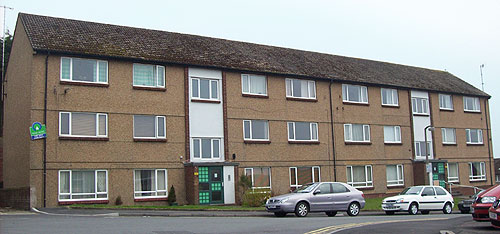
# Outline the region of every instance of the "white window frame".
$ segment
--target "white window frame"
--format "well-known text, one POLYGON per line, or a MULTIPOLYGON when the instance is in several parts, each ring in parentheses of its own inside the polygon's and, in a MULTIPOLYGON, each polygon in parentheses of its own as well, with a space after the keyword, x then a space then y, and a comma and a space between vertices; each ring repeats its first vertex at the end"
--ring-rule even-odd
MULTIPOLYGON (((289 172, 290 188, 294 188, 296 189, 301 187, 302 185, 303 184, 298 184, 298 172, 297 168, 299 167, 289 167, 289 172), (291 171, 292 170, 296 171, 295 172, 295 179, 294 184, 292 184, 291 171)), ((312 183, 321 182, 321 171, 320 166, 316 166, 308 167, 310 166, 305 166, 303 167, 311 168, 312 178, 312 183), (315 178, 314 171, 316 169, 317 169, 319 178, 315 178)))
POLYGON ((251 175, 250 175, 252 183, 252 190, 253 189, 272 189, 272 182, 271 167, 248 167, 250 168, 245 168, 244 171, 246 176, 249 176, 247 172, 248 171, 250 171, 251 175), (259 187, 257 187, 253 186, 255 184, 254 175, 254 168, 267 168, 269 173, 269 186, 259 187))
POLYGON ((469 162, 469 181, 485 181, 486 179, 486 171, 485 162, 469 162), (479 173, 481 174, 474 176, 473 173, 473 163, 480 163, 480 169, 479 173))
POLYGON ((216 101, 220 101, 221 92, 220 81, 219 79, 207 78, 196 77, 192 77, 190 82, 191 90, 191 99, 194 100, 205 100, 216 101), (200 97, 201 95, 201 80, 208 80, 209 82, 209 98, 204 98, 200 97), (213 98, 212 95, 212 82, 214 81, 216 82, 217 92, 217 98, 213 98), (195 97, 194 94, 193 90, 194 88, 192 84, 193 80, 196 80, 198 84, 198 88, 197 93, 198 93, 198 97, 195 97))
POLYGON ((165 88, 166 82, 166 71, 165 66, 148 64, 134 63, 133 66, 133 74, 132 72, 133 78, 133 86, 138 87, 146 87, 161 88, 165 88), (154 76, 155 81, 156 79, 156 85, 151 86, 145 85, 139 85, 135 84, 135 77, 134 77, 136 66, 135 68, 136 65, 145 66, 153 66, 154 76), (159 68, 162 68, 163 70, 163 85, 159 85, 160 81, 159 73, 160 74, 159 68))
MULTIPOLYGON (((425 158, 427 156, 425 155, 421 155, 422 152, 419 151, 421 151, 420 149, 422 148, 416 146, 422 144, 423 144, 425 145, 425 141, 415 141, 414 146, 415 144, 415 156, 417 157, 421 157, 425 158), (419 154, 420 152, 420 156, 419 154)), ((433 156, 432 142, 431 141, 427 141, 428 148, 427 146, 426 150, 428 150, 429 159, 430 158, 434 157, 433 156)))
POLYGON ((166 116, 154 116, 155 118, 155 128, 154 126, 155 132, 155 137, 136 137, 135 134, 135 117, 138 116, 151 116, 149 115, 133 115, 133 138, 136 139, 166 139, 166 116), (164 129, 163 128, 164 136, 159 136, 158 126, 159 120, 160 122, 162 118, 163 119, 163 123, 164 129))
POLYGON ((373 187, 373 174, 372 165, 350 165, 346 167, 346 172, 348 171, 347 168, 351 168, 351 178, 353 181, 347 181, 347 185, 348 184, 356 188, 368 188, 373 187), (352 166, 353 167, 364 167, 365 171, 365 182, 354 182, 353 172, 352 166), (372 180, 368 180, 368 170, 369 168, 372 180))
POLYGON ((315 142, 319 141, 319 134, 318 123, 312 122, 305 122, 310 124, 309 129, 309 133, 311 140, 296 140, 296 128, 295 123, 297 122, 287 122, 287 125, 288 141, 306 141, 315 142), (293 126, 293 138, 290 138, 290 124, 294 125, 293 126), (316 129, 316 139, 313 139, 313 129, 314 125, 316 129))
POLYGON ((384 143, 402 143, 401 136, 401 127, 399 126, 383 126, 384 128, 384 143), (396 137, 393 137, 397 140, 393 141, 387 141, 385 138, 385 127, 392 127, 394 136, 396 137), (396 136, 398 135, 399 133, 399 141, 396 136))
POLYGON ((463 98, 464 112, 481 112, 480 105, 480 101, 478 97, 472 97, 464 96, 463 98), (466 103, 466 99, 472 99, 474 100, 473 104, 474 103, 472 107, 468 107, 466 103))
POLYGON ((243 74, 241 75, 242 89, 242 93, 244 94, 262 96, 268 96, 267 81, 267 76, 261 75, 247 74, 243 74), (249 90, 251 90, 251 81, 249 81, 253 78, 257 78, 255 77, 263 77, 265 80, 265 93, 263 94, 253 93, 249 90), (244 79, 245 75, 247 78, 247 82, 248 80, 247 86, 248 84, 248 90, 246 93, 244 90, 244 79))
MULTIPOLYGON (((389 180, 387 179, 387 187, 401 186, 404 185, 404 168, 402 164, 397 164, 393 165, 386 165, 386 167, 393 166, 397 167, 396 168, 396 175, 397 179, 395 180, 389 180), (395 183, 393 184, 388 184, 390 183, 395 183), (402 176, 400 179, 400 175, 402 176)), ((387 175, 385 176, 387 177, 387 175)))
POLYGON ((452 95, 444 94, 440 94, 438 95, 439 97, 439 104, 440 110, 454 110, 453 100, 453 96, 452 95), (449 98, 451 107, 444 107, 443 104, 444 106, 443 99, 445 98, 449 98))
POLYGON ((454 183, 459 182, 459 163, 447 163, 448 180, 448 182, 452 182, 454 183), (450 169, 449 165, 452 164, 456 164, 456 169, 457 177, 452 177, 448 176, 450 175, 450 169))
POLYGON ((104 60, 88 59, 85 58, 61 57, 60 62, 60 81, 70 82, 79 83, 101 84, 108 84, 109 76, 109 66, 108 61, 104 60), (96 61, 96 81, 83 81, 73 80, 73 59, 86 60, 96 61), (63 68, 62 63, 63 59, 69 59, 70 61, 70 75, 69 79, 63 79, 62 74, 63 73, 62 68, 63 68), (99 79, 99 71, 100 69, 99 62, 103 62, 106 63, 106 82, 100 82, 99 79))
POLYGON ((315 81, 310 80, 306 80, 296 79, 287 78, 285 79, 286 89, 286 97, 290 98, 307 99, 312 99, 312 100, 316 99, 317 95, 315 81), (293 81, 295 81, 296 80, 301 81, 305 81, 307 84, 307 95, 306 97, 296 96, 294 95, 293 90, 293 81), (314 90, 314 97, 311 93, 311 85, 314 87, 312 87, 314 90), (288 92, 288 90, 290 92, 290 96, 288 92))
POLYGON ((168 180, 167 169, 135 169, 133 170, 133 174, 134 188, 133 186, 134 194, 134 198, 137 199, 161 198, 165 198, 168 197, 168 180), (136 177, 136 171, 141 171, 144 170, 154 171, 155 175, 155 191, 137 191, 135 190, 136 186, 136 180, 135 175, 136 177), (165 179, 165 190, 159 190, 158 187, 158 172, 160 171, 164 171, 165 179), (139 196, 136 194, 145 194, 143 193, 148 193, 157 194, 153 196, 139 196), (165 195, 158 195, 158 193, 162 193, 160 192, 165 192, 165 195))
POLYGON ((412 104, 412 112, 413 114, 422 115, 429 115, 429 105, 428 98, 414 97, 411 98, 412 104), (426 111, 424 112, 418 112, 418 109, 416 105, 418 104, 417 101, 422 105, 422 111, 426 111))
POLYGON ((344 138, 345 142, 370 142, 371 138, 370 129, 370 125, 362 124, 344 124, 344 138), (355 125, 362 125, 363 127, 363 140, 361 141, 354 141, 353 139, 353 135, 352 126, 355 125), (346 127, 349 127, 349 129, 347 132, 346 127))
POLYGON ((350 103, 359 103, 368 104, 369 102, 368 95, 367 86, 356 85, 346 84, 342 84, 342 92, 343 102, 350 103), (355 87, 359 88, 359 93, 360 93, 359 97, 360 101, 349 100, 349 87, 355 87), (366 101, 362 101, 365 99, 366 97, 366 101))
POLYGON ((483 134, 482 129, 466 129, 466 143, 474 145, 475 144, 479 145, 483 144, 483 134), (477 142, 472 141, 470 131, 477 131, 478 133, 478 137, 477 142), (468 141, 467 142, 467 137, 470 140, 468 141))
POLYGON ((381 100, 382 106, 399 106, 398 91, 397 89, 385 88, 381 88, 381 100), (392 92, 391 93, 392 97, 395 102, 396 103, 384 103, 383 99, 384 95, 384 91, 392 92))
POLYGON ((191 139, 192 153, 193 159, 198 160, 206 160, 204 161, 215 160, 224 159, 224 151, 221 146, 222 144, 222 140, 221 138, 213 137, 194 137, 191 139), (203 158, 202 155, 203 150, 202 145, 202 139, 209 139, 210 141, 210 147, 211 157, 209 158, 203 158), (199 145, 200 153, 199 157, 196 157, 194 153, 194 148, 195 140, 199 140, 199 145), (219 149, 219 157, 214 157, 214 146, 213 148, 214 141, 218 141, 219 149))
POLYGON ((456 130, 455 128, 441 128, 442 138, 442 143, 445 144, 456 144, 456 130), (448 138, 448 136, 446 132, 449 129, 451 129, 453 132, 453 141, 446 141, 448 138))
POLYGON ((253 139, 252 125, 254 120, 243 120, 243 136, 244 140, 255 141, 269 141, 269 121, 265 120, 257 120, 260 121, 265 121, 267 124, 267 139, 253 139), (249 122, 250 130, 250 138, 246 138, 245 126, 245 122, 249 122))
POLYGON ((109 182, 108 177, 108 171, 106 170, 95 170, 89 169, 91 170, 59 170, 58 175, 58 201, 78 201, 99 200, 108 200, 108 193, 109 189, 108 186, 109 182), (94 171, 95 174, 94 179, 95 193, 72 193, 72 172, 75 171, 94 171), (98 172, 105 172, 106 176, 106 192, 98 192, 97 186, 98 172), (64 172, 69 172, 69 193, 62 193, 61 190, 61 173, 66 173, 64 172), (75 199, 72 198, 73 195, 95 195, 95 198, 91 198, 75 199), (70 198, 68 199, 61 199, 61 196, 70 196, 70 198), (107 196, 102 198, 98 198, 98 195, 101 195, 104 194, 107 196))
POLYGON ((70 137, 94 138, 98 137, 99 138, 104 138, 108 137, 108 114, 104 113, 100 113, 82 112, 59 112, 59 136, 70 137), (93 114, 96 116, 96 134, 95 136, 77 135, 73 135, 71 134, 72 130, 72 113, 93 114), (61 123, 62 118, 62 114, 69 114, 69 122, 68 120, 69 128, 69 134, 63 134, 62 131, 62 121, 61 123), (99 132, 99 116, 105 116, 106 118, 106 134, 104 135, 100 135, 99 132))

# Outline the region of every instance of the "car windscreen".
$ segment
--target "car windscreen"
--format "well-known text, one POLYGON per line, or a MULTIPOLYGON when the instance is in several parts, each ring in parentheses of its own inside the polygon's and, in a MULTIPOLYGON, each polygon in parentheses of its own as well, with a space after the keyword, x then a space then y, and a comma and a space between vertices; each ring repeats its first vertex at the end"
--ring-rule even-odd
POLYGON ((302 186, 293 192, 298 193, 308 193, 312 191, 318 184, 319 183, 310 183, 312 184, 307 184, 302 186))
POLYGON ((408 188, 407 188, 400 193, 400 195, 418 195, 422 189, 424 187, 410 187, 408 188))

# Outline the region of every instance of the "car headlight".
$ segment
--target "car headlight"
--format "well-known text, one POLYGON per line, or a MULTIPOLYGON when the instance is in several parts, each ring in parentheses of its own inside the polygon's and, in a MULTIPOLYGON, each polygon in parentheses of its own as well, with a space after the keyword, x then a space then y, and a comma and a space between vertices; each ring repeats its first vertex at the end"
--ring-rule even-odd
POLYGON ((400 198, 396 200, 396 203, 403 203, 404 201, 404 199, 402 198, 400 198))
POLYGON ((285 198, 281 200, 280 201, 279 203, 281 204, 286 202, 290 199, 289 198, 285 198))
POLYGON ((497 198, 492 196, 488 196, 486 197, 482 197, 481 199, 481 203, 494 203, 496 199, 497 198))

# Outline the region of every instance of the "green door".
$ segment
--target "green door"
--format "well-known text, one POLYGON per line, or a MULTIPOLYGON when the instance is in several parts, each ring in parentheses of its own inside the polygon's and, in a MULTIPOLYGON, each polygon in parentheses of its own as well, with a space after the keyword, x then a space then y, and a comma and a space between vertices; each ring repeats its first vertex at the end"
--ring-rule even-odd
POLYGON ((223 195, 224 192, 223 187, 223 167, 199 167, 198 171, 199 173, 199 204, 221 204, 224 202, 223 195))

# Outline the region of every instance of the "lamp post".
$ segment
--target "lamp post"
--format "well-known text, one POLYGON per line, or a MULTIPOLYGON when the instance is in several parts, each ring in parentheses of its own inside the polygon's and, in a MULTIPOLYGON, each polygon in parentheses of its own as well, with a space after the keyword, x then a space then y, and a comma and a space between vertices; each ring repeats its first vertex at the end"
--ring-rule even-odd
POLYGON ((484 64, 481 64, 480 67, 481 81, 482 87, 482 91, 484 91, 484 87, 483 76, 482 69, 484 68, 484 64))
POLYGON ((425 155, 426 173, 427 176, 429 180, 429 185, 432 185, 432 181, 430 177, 429 162, 429 150, 427 132, 428 130, 432 132, 433 132, 435 128, 431 125, 429 125, 424 128, 425 142, 426 155, 425 155))

